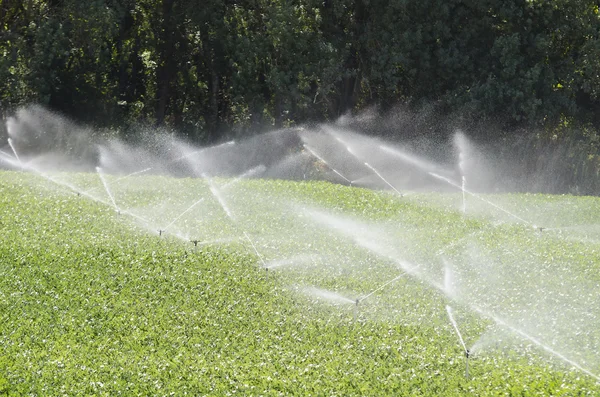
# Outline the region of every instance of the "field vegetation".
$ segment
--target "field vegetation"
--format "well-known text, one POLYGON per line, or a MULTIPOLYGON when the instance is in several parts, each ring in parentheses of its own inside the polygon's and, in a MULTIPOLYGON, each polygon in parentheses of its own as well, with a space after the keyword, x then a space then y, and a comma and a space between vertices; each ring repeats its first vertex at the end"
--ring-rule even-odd
POLYGON ((61 173, 49 179, 26 172, 2 171, 0 181, 0 395, 397 395, 599 395, 600 339, 598 287, 600 283, 600 227, 600 202, 597 198, 516 194, 469 197, 466 214, 461 213, 462 195, 445 193, 409 194, 405 196, 315 181, 203 179, 154 176, 105 176, 115 203, 111 200, 96 173, 61 173), (469 379, 465 378, 465 353, 448 318, 446 306, 451 306, 460 331, 471 353, 469 379), (480 199, 495 203, 507 211, 498 210, 480 199))

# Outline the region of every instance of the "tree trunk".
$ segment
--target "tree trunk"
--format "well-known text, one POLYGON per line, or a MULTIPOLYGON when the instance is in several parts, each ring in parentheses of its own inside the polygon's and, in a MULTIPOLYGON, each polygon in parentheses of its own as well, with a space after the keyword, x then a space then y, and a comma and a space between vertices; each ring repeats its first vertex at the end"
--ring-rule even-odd
POLYGON ((175 0, 162 0, 162 21, 160 30, 159 47, 159 52, 160 60, 157 72, 156 124, 159 126, 164 124, 171 98, 171 86, 173 77, 174 63, 174 40, 172 24, 172 11, 175 0))

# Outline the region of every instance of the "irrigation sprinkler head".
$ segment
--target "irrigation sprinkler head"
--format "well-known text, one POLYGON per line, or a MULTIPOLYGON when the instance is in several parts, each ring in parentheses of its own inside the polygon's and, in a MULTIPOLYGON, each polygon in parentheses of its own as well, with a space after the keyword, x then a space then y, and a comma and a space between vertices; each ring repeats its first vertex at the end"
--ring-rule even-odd
POLYGON ((159 236, 163 236, 161 235, 166 231, 162 230, 158 229, 160 230, 158 230, 159 236))
POLYGON ((546 229, 544 227, 540 227, 537 229, 541 232, 542 232, 546 229))
POLYGON ((467 359, 470 358, 471 353, 470 350, 466 349, 468 350, 465 350, 465 356, 467 359))

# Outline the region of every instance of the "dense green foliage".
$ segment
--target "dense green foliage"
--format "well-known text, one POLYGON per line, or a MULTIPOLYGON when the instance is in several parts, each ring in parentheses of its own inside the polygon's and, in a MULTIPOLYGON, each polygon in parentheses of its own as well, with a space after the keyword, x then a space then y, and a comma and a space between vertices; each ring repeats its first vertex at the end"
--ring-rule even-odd
POLYGON ((233 128, 242 131, 258 126, 289 124, 333 119, 349 111, 376 105, 385 110, 398 103, 435 106, 442 113, 456 113, 468 119, 493 120, 505 127, 551 125, 573 119, 598 126, 600 110, 600 19, 597 2, 589 0, 516 1, 480 0, 421 1, 391 0, 277 0, 209 1, 161 0, 30 0, 2 0, 0 7, 0 109, 8 113, 20 105, 34 102, 87 122, 118 127, 137 122, 170 126, 198 140, 212 141, 224 130, 233 128))
MULTIPOLYGON (((584 291, 585 282, 598 282, 599 248, 590 231, 542 234, 525 225, 511 223, 508 215, 471 201, 467 218, 455 210, 459 195, 417 195, 401 198, 389 194, 316 182, 299 183, 279 181, 214 181, 233 214, 230 220, 210 193, 205 180, 135 177, 121 181, 107 175, 116 202, 124 210, 117 216, 95 174, 64 174, 53 177, 84 190, 86 195, 76 196, 71 190, 31 174, 2 171, 0 175, 0 319, 0 395, 342 395, 593 395, 600 392, 597 381, 525 341, 504 335, 500 339, 514 342, 484 351, 471 360, 471 381, 464 380, 464 356, 443 309, 450 300, 424 277, 405 277, 362 303, 356 321, 348 305, 332 305, 298 292, 297 285, 313 285, 341 292, 351 290, 365 294, 400 273, 398 267, 384 257, 372 255, 343 234, 355 226, 347 225, 341 235, 323 226, 315 228, 309 212, 356 218, 389 231, 380 243, 396 242, 405 258, 422 264, 424 275, 439 270, 435 252, 446 250, 453 261, 460 261, 462 239, 469 236, 491 254, 487 269, 511 275, 510 282, 490 294, 491 305, 498 305, 504 300, 517 310, 537 292, 533 286, 543 278, 545 287, 557 292, 568 279, 555 272, 559 269, 580 277, 579 291, 584 291), (309 250, 315 255, 312 264, 270 270, 267 279, 259 258, 243 238, 242 231, 249 234, 266 262, 309 250), (159 238, 156 228, 164 227, 198 199, 205 199, 159 238), (126 210, 153 221, 154 229, 130 217, 126 210), (195 248, 188 239, 224 241, 195 248)), ((600 203, 594 198, 511 195, 492 198, 520 216, 544 221, 546 226, 566 226, 599 221, 600 203)), ((456 315, 469 346, 493 324, 455 301, 456 315)), ((593 370, 599 370, 597 351, 582 350, 587 340, 597 340, 598 327, 576 340, 565 341, 572 354, 581 353, 593 370)), ((553 310, 560 300, 558 294, 549 296, 553 310)), ((553 318, 552 332, 559 332, 561 322, 553 318)), ((359 234, 366 238, 372 233, 367 226, 359 234)))

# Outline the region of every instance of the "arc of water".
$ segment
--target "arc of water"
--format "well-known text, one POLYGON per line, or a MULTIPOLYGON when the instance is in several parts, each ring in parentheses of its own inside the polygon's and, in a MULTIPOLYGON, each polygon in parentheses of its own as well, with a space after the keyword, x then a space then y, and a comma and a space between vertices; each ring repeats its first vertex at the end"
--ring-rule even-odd
MULTIPOLYGON (((498 324, 507 328, 528 340, 532 342, 551 354, 596 379, 600 381, 600 376, 596 375, 576 362, 547 346, 534 337, 519 329, 509 324, 505 321, 494 315, 489 313, 470 302, 463 302, 471 309, 485 317, 493 320, 498 324)), ((411 268, 402 260, 384 255, 386 257, 395 261, 410 275, 414 276, 426 282, 431 286, 450 298, 447 293, 444 286, 429 280, 413 270, 419 267, 419 264, 411 268)), ((376 244, 369 243, 365 244, 357 240, 357 243, 367 249, 379 255, 376 244)), ((334 229, 348 235, 353 235, 348 230, 334 227, 334 229)), ((321 216, 316 219, 322 222, 327 217, 321 216)), ((467 351, 464 341, 462 341, 463 348, 467 351)), ((332 228, 331 223, 324 223, 332 228)))
POLYGON ((415 156, 396 149, 394 149, 383 144, 379 145, 379 149, 398 158, 404 162, 410 164, 419 168, 426 172, 441 169, 439 165, 424 160, 415 156))
MULTIPOLYGON (((235 144, 235 141, 230 141, 222 144, 216 145, 211 147, 207 147, 196 150, 191 153, 187 154, 166 162, 167 165, 175 163, 188 158, 199 154, 207 150, 215 149, 221 147, 235 144)), ((132 176, 148 172, 154 169, 156 167, 147 167, 149 168, 142 169, 131 173, 116 179, 114 182, 118 182, 128 178, 132 176)), ((88 191, 94 190, 93 188, 88 191)))
POLYGON ((212 181, 212 179, 206 174, 202 174, 202 176, 206 179, 208 184, 209 184, 209 189, 220 205, 228 217, 232 220, 234 220, 234 217, 227 204, 220 193, 220 192, 216 187, 212 181))
POLYGON ((374 294, 380 291, 385 288, 391 284, 404 277, 408 274, 407 273, 403 273, 383 284, 366 295, 358 299, 361 302, 365 300, 374 294))
POLYGON ((399 191, 378 171, 371 165, 368 163, 363 161, 352 149, 349 144, 348 144, 338 136, 333 134, 332 132, 329 132, 334 138, 344 146, 348 152, 358 160, 362 162, 367 167, 377 175, 380 179, 402 197, 402 193, 399 191))
POLYGON ((103 175, 102 171, 100 167, 96 167, 97 172, 108 195, 114 207, 117 212, 120 212, 120 210, 116 203, 111 191, 110 190, 108 184, 103 175))
POLYGON ((232 140, 227 142, 213 146, 209 147, 207 147, 192 151, 192 152, 182 156, 176 158, 168 162, 168 164, 174 163, 194 156, 200 154, 205 151, 219 148, 232 145, 235 145, 235 140, 232 140))
POLYGON ((385 183, 397 193, 401 196, 404 195, 399 191, 385 178, 371 165, 369 163, 365 162, 364 164, 370 169, 385 183))
POLYGON ((448 305, 447 304, 446 308, 449 318, 453 326, 462 346, 466 354, 467 353, 468 355, 468 350, 462 336, 460 332, 457 324, 453 316, 452 312, 452 308, 448 305))
POLYGON ((268 269, 267 265, 262 256, 257 249, 254 243, 250 238, 248 234, 244 231, 243 232, 243 233, 245 237, 251 245, 254 251, 259 258, 262 264, 264 269, 268 269))
POLYGON ((528 340, 544 350, 588 375, 594 378, 598 381, 600 381, 600 376, 593 373, 576 362, 570 359, 559 352, 546 345, 534 337, 528 334, 522 330, 516 327, 511 325, 506 321, 476 306, 472 306, 473 309, 483 316, 492 320, 497 324, 506 328, 519 335, 525 339, 528 340))
POLYGON ((204 201, 205 199, 206 198, 202 197, 191 205, 180 214, 171 221, 162 231, 165 231, 181 218, 184 215, 190 211, 197 205, 204 201))
POLYGON ((21 160, 17 152, 13 142, 12 138, 8 138, 8 143, 11 148, 13 152, 15 157, 19 163, 21 166, 22 164, 21 160))
POLYGON ((448 178, 442 176, 433 172, 429 172, 429 176, 430 175, 447 183, 459 189, 463 190, 463 192, 468 194, 473 197, 474 197, 499 210, 520 221, 535 228, 537 227, 534 224, 513 213, 482 197, 468 190, 463 188, 462 186, 448 178))
POLYGON ((352 184, 352 181, 347 178, 334 168, 325 160, 320 156, 312 149, 307 145, 305 143, 304 146, 312 155, 323 163, 335 173, 343 179, 350 184, 352 184))
POLYGON ((250 169, 239 175, 229 182, 221 186, 221 190, 229 188, 233 186, 239 182, 241 180, 252 176, 265 171, 266 167, 262 164, 259 165, 250 169))
POLYGON ((466 187, 466 179, 464 175, 462 177, 462 199, 463 203, 462 210, 463 214, 466 214, 466 193, 465 195, 466 187))
POLYGON ((315 295, 318 297, 331 301, 336 302, 341 302, 345 303, 356 304, 356 300, 353 300, 335 292, 329 290, 313 287, 304 288, 304 292, 308 294, 315 295))
MULTIPOLYGON (((66 182, 58 180, 44 173, 36 168, 29 165, 19 164, 22 169, 30 171, 55 184, 59 186, 65 187, 76 193, 94 201, 111 207, 111 204, 88 193, 88 191, 81 191, 75 186, 66 182)), ((121 214, 128 215, 139 220, 146 225, 150 224, 146 219, 138 215, 126 210, 119 210, 121 214)))

